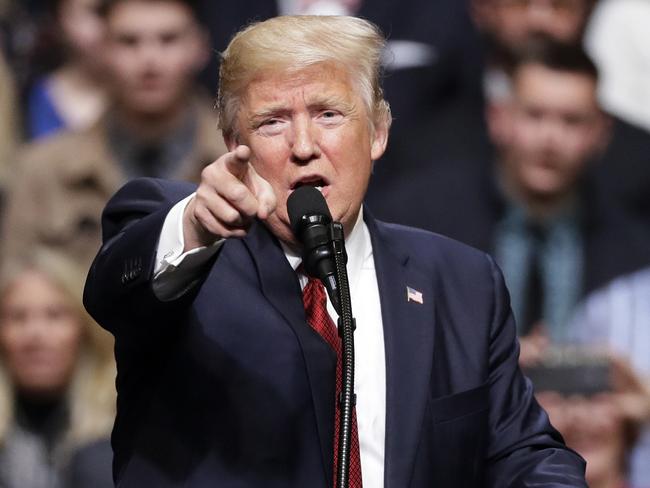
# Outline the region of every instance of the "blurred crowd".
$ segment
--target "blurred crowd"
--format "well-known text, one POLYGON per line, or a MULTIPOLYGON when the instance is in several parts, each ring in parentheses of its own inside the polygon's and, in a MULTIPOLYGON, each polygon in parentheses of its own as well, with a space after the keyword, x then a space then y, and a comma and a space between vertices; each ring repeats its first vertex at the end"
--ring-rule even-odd
POLYGON ((650 1, 644 0, 264 0, 0 0, 0 488, 112 487, 109 437, 115 410, 112 338, 89 319, 81 304, 84 277, 101 242, 101 210, 109 198, 127 179, 148 176, 196 181, 203 167, 225 152, 214 111, 219 53, 242 25, 282 14, 357 15, 375 22, 389 38, 383 58, 384 88, 394 119, 387 154, 376 163, 367 196, 366 208, 378 218, 439 232, 491 253, 504 272, 519 330, 522 365, 532 377, 540 400, 569 445, 586 458, 589 485, 596 488, 650 488, 650 277, 650 29, 650 1))

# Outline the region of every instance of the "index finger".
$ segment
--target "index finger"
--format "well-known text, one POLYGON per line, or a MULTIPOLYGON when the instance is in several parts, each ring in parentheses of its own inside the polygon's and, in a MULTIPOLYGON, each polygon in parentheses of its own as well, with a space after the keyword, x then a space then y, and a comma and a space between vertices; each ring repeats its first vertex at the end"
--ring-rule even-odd
POLYGON ((251 154, 250 147, 243 145, 239 145, 232 151, 226 155, 225 164, 227 171, 239 179, 242 180, 246 174, 251 154))

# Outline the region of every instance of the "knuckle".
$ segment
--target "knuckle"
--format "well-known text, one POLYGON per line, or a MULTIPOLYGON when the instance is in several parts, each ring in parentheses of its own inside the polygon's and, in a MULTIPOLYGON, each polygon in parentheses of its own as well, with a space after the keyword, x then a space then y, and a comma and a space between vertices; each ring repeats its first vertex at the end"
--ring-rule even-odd
POLYGON ((210 181, 215 170, 215 163, 205 166, 201 171, 200 176, 202 181, 210 181))
POLYGON ((245 200, 249 193, 248 189, 242 184, 236 184, 231 186, 229 190, 229 198, 231 201, 239 203, 245 200))
POLYGON ((203 185, 201 185, 197 188, 196 193, 196 197, 197 207, 204 204, 205 200, 206 202, 208 198, 209 191, 207 187, 203 185))
POLYGON ((237 225, 241 223, 241 216, 239 212, 232 208, 225 208, 222 213, 220 217, 223 222, 229 225, 237 225))

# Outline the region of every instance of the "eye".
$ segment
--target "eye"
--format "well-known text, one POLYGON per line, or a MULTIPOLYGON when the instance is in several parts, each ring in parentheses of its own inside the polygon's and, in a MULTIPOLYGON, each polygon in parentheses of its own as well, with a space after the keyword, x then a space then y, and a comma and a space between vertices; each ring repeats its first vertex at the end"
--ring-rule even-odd
POLYGON ((121 34, 116 38, 116 42, 120 45, 124 47, 133 47, 137 45, 139 41, 138 36, 129 34, 121 34))
POLYGON ((275 117, 271 117, 262 121, 258 124, 256 129, 261 135, 270 136, 276 135, 280 133, 283 129, 285 125, 285 121, 283 119, 275 117))
POLYGON ((166 32, 160 36, 160 40, 163 45, 170 45, 178 41, 181 37, 179 33, 175 32, 166 32))
POLYGON ((524 115, 528 120, 537 122, 541 121, 544 117, 544 112, 541 110, 535 107, 527 107, 524 111, 524 115))
POLYGON ((323 123, 327 125, 335 125, 339 123, 343 120, 343 115, 339 111, 333 110, 322 110, 318 115, 318 119, 323 123))

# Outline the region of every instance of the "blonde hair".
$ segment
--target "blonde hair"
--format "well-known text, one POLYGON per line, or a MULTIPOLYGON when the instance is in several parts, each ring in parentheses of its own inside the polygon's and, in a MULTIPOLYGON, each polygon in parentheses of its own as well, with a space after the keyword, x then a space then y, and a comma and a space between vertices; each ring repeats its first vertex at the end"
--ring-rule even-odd
POLYGON ((283 71, 296 72, 317 64, 332 63, 343 67, 352 77, 366 106, 372 129, 383 123, 389 128, 391 120, 389 105, 384 99, 380 81, 380 63, 385 40, 377 27, 370 22, 359 18, 342 16, 280 16, 258 23, 251 24, 235 35, 222 56, 217 104, 219 115, 219 126, 227 137, 237 138, 236 120, 242 98, 249 83, 262 74, 283 71))
MULTIPOLYGON (((33 252, 24 258, 7 263, 3 268, 0 277, 0 309, 12 286, 26 273, 35 272, 45 277, 51 284, 65 295, 75 315, 83 324, 81 345, 72 380, 67 391, 68 406, 70 413, 69 427, 62 444, 66 451, 109 435, 115 416, 115 364, 113 356, 113 337, 98 326, 89 316, 82 305, 82 294, 85 272, 67 258, 49 250, 41 249, 33 252)), ((10 379, 3 364, 0 360, 0 444, 4 443, 14 418, 14 393, 10 379)))

